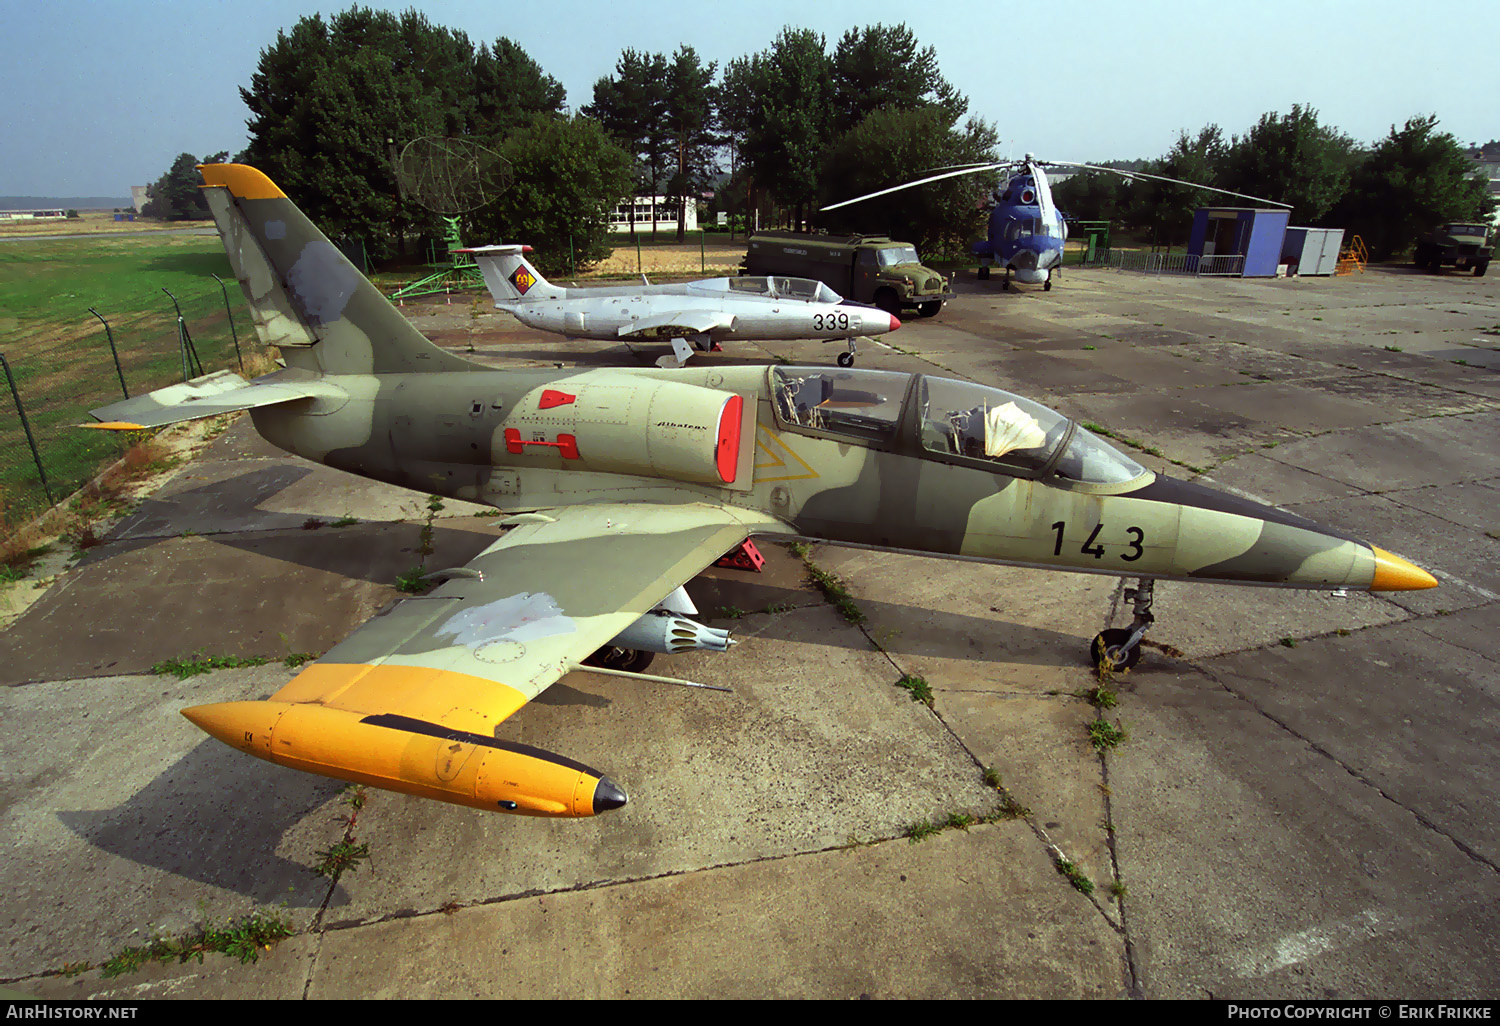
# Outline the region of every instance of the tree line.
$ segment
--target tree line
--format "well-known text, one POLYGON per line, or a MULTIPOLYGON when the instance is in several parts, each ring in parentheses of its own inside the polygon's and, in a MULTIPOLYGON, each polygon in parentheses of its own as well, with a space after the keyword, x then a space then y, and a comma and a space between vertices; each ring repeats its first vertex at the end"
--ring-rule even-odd
MULTIPOLYGON (((982 225, 975 186, 925 190, 836 217, 816 214, 818 205, 874 189, 935 164, 986 161, 997 139, 994 128, 973 118, 960 125, 969 104, 940 74, 934 49, 920 47, 906 26, 852 28, 831 48, 821 34, 787 27, 765 51, 728 62, 722 70, 684 45, 671 54, 622 51, 613 73, 595 82, 591 102, 569 114, 562 86, 509 38, 475 45, 464 32, 435 24, 414 9, 398 14, 355 7, 337 14, 305 16, 261 52, 256 72, 240 93, 249 111, 249 146, 233 159, 255 165, 276 181, 329 236, 362 240, 372 259, 406 255, 408 240, 441 234, 438 215, 402 193, 395 166, 405 143, 428 136, 470 139, 492 148, 509 163, 509 183, 494 202, 462 216, 464 237, 485 243, 505 239, 533 244, 544 270, 586 265, 607 255, 611 208, 636 193, 669 197, 682 234, 685 204, 716 188, 721 208, 763 224, 891 231, 927 247, 963 245, 982 225)), ((204 216, 190 154, 182 154, 151 192, 173 198, 159 206, 160 217, 204 216)))
MULTIPOLYGON (((961 254, 984 232, 984 199, 999 182, 994 173, 951 179, 826 213, 819 207, 917 178, 934 168, 993 161, 998 138, 995 126, 968 114, 968 100, 942 76, 933 47, 921 47, 905 25, 850 28, 835 43, 811 30, 786 27, 766 49, 716 66, 684 44, 670 54, 623 50, 612 73, 595 82, 589 102, 570 114, 564 88, 515 43, 503 37, 476 45, 464 32, 435 24, 414 9, 398 14, 356 7, 328 17, 305 16, 263 50, 250 84, 239 91, 249 111, 249 146, 234 158, 266 171, 330 237, 361 241, 373 260, 421 253, 420 239, 441 236, 441 217, 403 189, 396 166, 406 143, 432 136, 478 142, 503 158, 498 198, 461 216, 465 239, 530 243, 545 271, 586 266, 608 255, 611 209, 635 194, 667 197, 683 234, 686 205, 713 188, 718 208, 768 226, 891 233, 932 253, 961 254)), ((1217 125, 1181 138, 1164 158, 1135 163, 1138 169, 1294 203, 1294 223, 1333 223, 1342 216, 1373 245, 1396 246, 1435 210, 1437 219, 1477 216, 1484 204, 1453 157, 1462 150, 1429 119, 1417 118, 1368 151, 1317 121, 1316 111, 1295 106, 1289 115, 1268 114, 1244 136, 1225 140, 1217 125)), ((1058 186, 1058 204, 1074 217, 1124 222, 1164 240, 1184 236, 1194 208, 1220 202, 1200 189, 1090 174, 1058 186)), ((158 216, 204 216, 191 154, 182 154, 152 190, 158 216)))
MULTIPOLYGON (((1183 131, 1167 154, 1154 161, 1113 162, 1102 165, 1171 177, 1292 205, 1291 225, 1342 228, 1360 235, 1375 260, 1397 256, 1411 249, 1417 234, 1444 220, 1489 220, 1496 203, 1465 149, 1451 134, 1439 131, 1435 115, 1414 116, 1372 146, 1362 146, 1337 129, 1320 123, 1316 109, 1295 104, 1287 114, 1266 113, 1246 133, 1226 139, 1218 125, 1207 125, 1195 135, 1183 131)), ((1204 206, 1254 206, 1254 200, 1228 197, 1199 188, 1087 171, 1059 184, 1053 191, 1058 206, 1070 216, 1082 220, 1110 220, 1164 245, 1186 241, 1195 209, 1204 206)))

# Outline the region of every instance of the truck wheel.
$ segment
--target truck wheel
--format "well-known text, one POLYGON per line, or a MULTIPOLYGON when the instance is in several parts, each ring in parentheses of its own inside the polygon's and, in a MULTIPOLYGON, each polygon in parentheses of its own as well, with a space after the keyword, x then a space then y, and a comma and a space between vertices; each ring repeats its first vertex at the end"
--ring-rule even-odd
POLYGON ((1483 261, 1476 264, 1474 268, 1474 277, 1483 277, 1487 270, 1488 265, 1488 261, 1483 261))
POLYGON ((934 316, 939 313, 942 307, 942 303, 939 299, 919 304, 917 309, 920 316, 925 318, 934 316))
POLYGON ((891 288, 882 288, 875 293, 874 304, 892 316, 899 316, 901 305, 896 293, 891 288))

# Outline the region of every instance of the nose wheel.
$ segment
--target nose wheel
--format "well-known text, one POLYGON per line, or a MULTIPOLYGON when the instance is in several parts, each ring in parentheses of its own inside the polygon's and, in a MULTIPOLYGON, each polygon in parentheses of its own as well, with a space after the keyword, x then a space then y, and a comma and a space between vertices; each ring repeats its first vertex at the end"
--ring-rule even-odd
POLYGON ((1125 589, 1124 597, 1133 601, 1133 620, 1130 628, 1112 628, 1104 630, 1094 638, 1091 647, 1091 657, 1094 666, 1114 671, 1130 669, 1139 662, 1141 655, 1140 641, 1148 628, 1154 621, 1151 609, 1154 597, 1154 579, 1142 578, 1135 589, 1125 589))
POLYGON ((857 350, 857 344, 855 338, 851 337, 845 340, 848 348, 847 351, 838 355, 836 359, 837 364, 842 367, 852 367, 855 361, 855 357, 857 350))

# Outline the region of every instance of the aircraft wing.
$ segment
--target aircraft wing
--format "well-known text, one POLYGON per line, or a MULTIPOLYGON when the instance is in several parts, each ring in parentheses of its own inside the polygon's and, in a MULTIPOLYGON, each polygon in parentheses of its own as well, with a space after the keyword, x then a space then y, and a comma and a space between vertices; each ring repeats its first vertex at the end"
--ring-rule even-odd
POLYGON ((675 505, 599 503, 512 517, 521 523, 427 595, 405 599, 372 618, 265 701, 194 707, 183 715, 231 746, 294 768, 475 807, 557 816, 590 815, 615 806, 602 774, 550 752, 495 741, 495 727, 707 566, 755 532, 787 532, 781 521, 708 503, 675 505))
POLYGON ((685 311, 671 311, 648 316, 618 329, 618 335, 623 338, 645 335, 652 336, 660 334, 665 330, 673 330, 694 334, 705 334, 715 329, 731 329, 736 321, 734 315, 721 310, 689 310, 685 311))

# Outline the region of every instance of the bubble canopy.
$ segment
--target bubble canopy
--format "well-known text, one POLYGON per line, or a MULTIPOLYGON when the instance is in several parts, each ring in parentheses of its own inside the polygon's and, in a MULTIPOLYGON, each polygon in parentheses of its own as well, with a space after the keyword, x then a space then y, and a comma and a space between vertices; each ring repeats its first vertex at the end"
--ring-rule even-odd
POLYGON ((770 368, 770 382, 777 418, 791 429, 851 439, 874 447, 904 451, 932 460, 974 466, 1019 477, 1054 479, 1054 483, 1105 486, 1124 485, 1150 475, 1148 470, 1080 425, 1048 407, 1009 392, 960 380, 877 370, 785 366, 770 368))
POLYGON ((799 301, 813 303, 836 304, 842 302, 842 297, 825 283, 816 280, 781 276, 768 277, 743 276, 702 280, 688 284, 689 291, 711 294, 724 294, 799 301))

